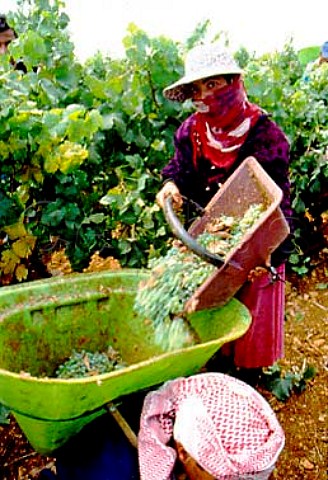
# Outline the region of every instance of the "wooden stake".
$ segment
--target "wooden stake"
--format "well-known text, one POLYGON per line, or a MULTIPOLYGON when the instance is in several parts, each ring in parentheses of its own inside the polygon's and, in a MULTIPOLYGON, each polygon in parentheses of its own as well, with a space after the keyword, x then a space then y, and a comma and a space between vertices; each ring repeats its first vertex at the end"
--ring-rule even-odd
POLYGON ((108 411, 112 416, 120 427, 129 441, 131 445, 137 449, 138 447, 138 443, 136 434, 135 434, 128 423, 118 410, 116 406, 110 403, 107 406, 108 411))

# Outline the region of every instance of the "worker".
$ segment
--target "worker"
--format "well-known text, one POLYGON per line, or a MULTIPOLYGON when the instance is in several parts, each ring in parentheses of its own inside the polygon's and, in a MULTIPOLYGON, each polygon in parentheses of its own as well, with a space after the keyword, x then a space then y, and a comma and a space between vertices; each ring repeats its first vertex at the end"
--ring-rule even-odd
MULTIPOLYGON (((6 15, 0 13, 0 55, 4 55, 8 53, 8 47, 11 42, 17 38, 17 33, 8 25, 6 15)), ((20 60, 16 61, 10 56, 10 62, 14 69, 26 73, 27 69, 24 63, 20 60)))
POLYGON ((142 408, 138 441, 138 450, 141 480, 169 480, 178 479, 179 472, 187 474, 187 480, 246 479, 268 479, 274 468, 277 459, 284 446, 285 435, 273 411, 267 402, 255 389, 243 382, 228 375, 211 372, 171 380, 158 389, 147 394, 142 408))
MULTIPOLYGON (((246 157, 254 157, 281 189, 283 193, 283 198, 280 206, 287 220, 291 223, 292 213, 291 207, 289 174, 290 148, 288 139, 280 127, 257 105, 249 102, 244 86, 242 70, 230 52, 217 43, 195 46, 187 55, 185 65, 185 74, 181 79, 164 89, 164 96, 171 101, 181 102, 191 100, 195 110, 177 129, 174 139, 175 154, 161 172, 163 184, 157 195, 157 201, 163 209, 166 196, 170 196, 177 209, 183 205, 183 197, 190 199, 202 207, 206 205, 246 157)), ((285 264, 291 249, 290 236, 272 255, 268 262, 276 269, 278 281, 272 281, 270 274, 263 269, 262 275, 245 284, 237 294, 237 298, 248 307, 252 316, 252 325, 244 336, 223 347, 220 354, 224 357, 224 363, 237 368, 241 379, 254 383, 261 374, 262 368, 270 366, 283 356, 284 292, 285 264)))

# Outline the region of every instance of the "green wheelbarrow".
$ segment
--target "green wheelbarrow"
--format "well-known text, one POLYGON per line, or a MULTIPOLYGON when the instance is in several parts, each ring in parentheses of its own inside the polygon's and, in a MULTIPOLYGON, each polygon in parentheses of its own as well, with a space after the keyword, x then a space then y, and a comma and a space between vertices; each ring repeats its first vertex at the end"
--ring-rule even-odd
POLYGON ((245 306, 234 298, 221 308, 211 308, 189 314, 189 321, 201 340, 193 346, 169 352, 162 349, 155 343, 152 326, 134 312, 133 305, 138 283, 148 275, 146 271, 122 269, 113 271, 58 277, 0 289, 0 403, 9 408, 30 443, 37 452, 46 455, 53 453, 92 420, 107 412, 107 405, 126 395, 160 384, 167 380, 196 373, 224 343, 234 340, 246 332, 252 320, 245 306), (106 374, 67 380, 53 378, 55 370, 71 355, 73 350, 106 351, 109 344, 119 351, 127 367, 106 374))

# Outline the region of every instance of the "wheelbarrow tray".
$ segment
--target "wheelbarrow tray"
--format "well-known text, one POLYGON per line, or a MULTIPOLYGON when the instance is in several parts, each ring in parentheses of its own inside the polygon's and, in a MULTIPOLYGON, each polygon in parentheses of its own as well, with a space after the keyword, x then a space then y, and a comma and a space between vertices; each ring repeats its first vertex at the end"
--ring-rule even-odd
POLYGON ((264 266, 272 253, 286 238, 289 233, 289 226, 279 206, 283 196, 282 191, 261 166, 254 157, 248 157, 243 162, 222 186, 205 208, 202 217, 195 221, 188 231, 194 239, 206 230, 206 226, 214 219, 223 215, 231 216, 242 219, 245 213, 252 204, 263 204, 265 210, 260 217, 246 233, 241 240, 230 252, 226 257, 223 265, 215 270, 213 274, 197 289, 186 305, 186 309, 190 311, 216 307, 223 305, 232 298, 246 281, 250 271, 258 266, 264 266), (240 265, 237 269, 235 265, 240 265))
POLYGON ((146 271, 122 269, 113 271, 79 274, 31 282, 17 286, 4 287, 0 288, 0 403, 9 408, 34 449, 40 453, 48 455, 54 452, 88 423, 106 412, 106 405, 126 395, 161 383, 167 380, 196 373, 223 344, 239 337, 247 331, 251 320, 249 312, 244 305, 234 299, 222 308, 205 310, 191 314, 188 319, 201 339, 201 343, 168 353, 155 344, 152 326, 132 310, 138 283, 148 275, 146 271), (53 378, 56 368, 69 357, 74 349, 79 351, 106 352, 109 344, 119 351, 127 367, 106 374, 68 380, 53 378))

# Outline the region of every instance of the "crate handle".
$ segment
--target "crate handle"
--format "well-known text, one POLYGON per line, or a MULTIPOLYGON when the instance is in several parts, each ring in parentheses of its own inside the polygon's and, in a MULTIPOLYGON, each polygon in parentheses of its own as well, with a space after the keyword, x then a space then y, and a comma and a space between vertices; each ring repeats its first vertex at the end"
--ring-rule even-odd
MULTIPOLYGON (((174 211, 172 204, 172 196, 167 196, 164 200, 164 207, 163 209, 166 220, 170 227, 174 235, 180 240, 194 253, 200 257, 205 261, 212 264, 218 268, 220 268, 225 262, 224 258, 211 252, 202 246, 186 231, 177 217, 174 211)), ((242 270, 242 267, 235 261, 232 260, 227 262, 237 269, 242 270)))

